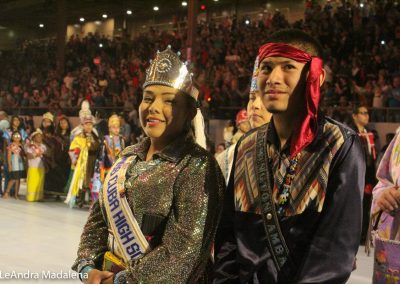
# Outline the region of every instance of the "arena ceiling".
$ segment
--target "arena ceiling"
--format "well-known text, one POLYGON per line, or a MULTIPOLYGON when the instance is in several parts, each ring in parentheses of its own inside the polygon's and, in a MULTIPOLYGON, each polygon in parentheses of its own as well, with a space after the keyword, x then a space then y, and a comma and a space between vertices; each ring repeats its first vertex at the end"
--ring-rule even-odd
MULTIPOLYGON (((157 6, 159 7, 158 15, 172 15, 180 12, 184 14, 187 8, 182 6, 182 0, 87 0, 64 0, 66 7, 66 15, 68 24, 78 23, 81 16, 90 21, 101 20, 102 14, 106 14, 110 17, 128 17, 135 18, 139 20, 148 17, 157 17, 152 7, 157 6), (127 9, 132 10, 132 15, 126 15, 127 9)), ((0 0, 0 28, 11 28, 21 26, 26 28, 33 27, 38 27, 39 22, 48 27, 55 27, 57 19, 57 0, 0 0)), ((199 0, 199 5, 204 4, 208 10, 217 7, 221 7, 229 5, 253 3, 257 5, 267 1, 255 0, 199 0)))

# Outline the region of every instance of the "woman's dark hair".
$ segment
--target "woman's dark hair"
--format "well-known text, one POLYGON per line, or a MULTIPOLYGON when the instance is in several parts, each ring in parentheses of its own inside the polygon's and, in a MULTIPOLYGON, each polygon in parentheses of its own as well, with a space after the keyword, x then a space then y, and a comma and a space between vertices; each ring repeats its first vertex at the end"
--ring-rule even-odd
POLYGON ((67 131, 66 134, 67 135, 69 136, 71 132, 71 124, 67 117, 64 117, 60 118, 57 124, 56 128, 55 133, 57 136, 61 136, 62 129, 61 128, 60 124, 61 120, 66 120, 68 125, 67 131))
POLYGON ((43 122, 42 120, 40 128, 43 132, 43 134, 47 133, 52 134, 54 134, 55 130, 54 123, 50 123, 52 124, 46 128, 43 126, 43 122))
MULTIPOLYGON (((192 96, 185 92, 179 90, 176 94, 176 96, 183 96, 185 99, 186 104, 186 108, 189 110, 196 111, 197 109, 197 101, 192 96)), ((194 130, 190 121, 185 122, 187 123, 185 127, 185 131, 190 132, 194 137, 194 130)))
POLYGON ((14 119, 18 119, 20 123, 17 130, 18 130, 17 132, 21 129, 23 128, 23 123, 22 119, 18 116, 17 115, 13 115, 10 121, 11 122, 10 125, 10 129, 12 129, 13 125, 13 121, 14 119))

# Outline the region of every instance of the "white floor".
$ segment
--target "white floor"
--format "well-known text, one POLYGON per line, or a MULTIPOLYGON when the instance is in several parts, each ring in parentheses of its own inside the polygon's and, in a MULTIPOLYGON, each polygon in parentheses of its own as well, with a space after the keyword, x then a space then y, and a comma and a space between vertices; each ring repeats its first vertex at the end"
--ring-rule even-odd
MULTIPOLYGON (((14 284, 23 283, 81 283, 73 278, 77 276, 70 269, 75 257, 81 231, 88 215, 86 210, 69 209, 63 202, 51 202, 29 203, 22 200, 16 200, 12 198, 5 200, 0 198, 0 282, 5 281, 6 277, 20 277, 5 282, 14 284), (52 280, 44 279, 49 276, 56 278, 52 280), (6 272, 15 274, 6 276, 6 272), (14 273, 22 273, 18 276, 14 273), (31 280, 25 278, 29 277, 29 272, 31 280)), ((353 273, 348 283, 355 284, 371 283, 372 268, 373 258, 365 255, 364 248, 360 247, 358 255, 358 268, 353 273)), ((21 195, 25 193, 24 185, 21 189, 21 195)))

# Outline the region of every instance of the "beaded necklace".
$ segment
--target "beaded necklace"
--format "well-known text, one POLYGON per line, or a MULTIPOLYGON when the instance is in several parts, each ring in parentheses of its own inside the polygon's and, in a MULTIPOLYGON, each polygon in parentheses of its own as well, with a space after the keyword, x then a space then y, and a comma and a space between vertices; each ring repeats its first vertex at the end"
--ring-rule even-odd
POLYGON ((288 167, 285 175, 283 184, 279 190, 278 207, 277 213, 281 216, 283 216, 285 212, 285 208, 286 208, 289 202, 289 198, 291 186, 294 179, 298 163, 299 160, 301 155, 300 151, 294 158, 289 161, 289 167, 288 167))

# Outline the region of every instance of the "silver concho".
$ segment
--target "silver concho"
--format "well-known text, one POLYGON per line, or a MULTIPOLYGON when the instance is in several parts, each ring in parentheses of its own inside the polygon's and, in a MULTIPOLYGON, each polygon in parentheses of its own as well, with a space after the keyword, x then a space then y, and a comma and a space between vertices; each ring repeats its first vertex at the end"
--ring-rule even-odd
POLYGON ((157 64, 156 69, 158 73, 165 73, 170 71, 172 67, 172 64, 170 60, 166 58, 162 58, 157 64))

